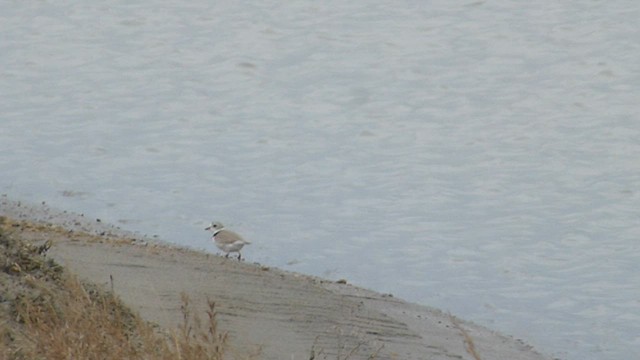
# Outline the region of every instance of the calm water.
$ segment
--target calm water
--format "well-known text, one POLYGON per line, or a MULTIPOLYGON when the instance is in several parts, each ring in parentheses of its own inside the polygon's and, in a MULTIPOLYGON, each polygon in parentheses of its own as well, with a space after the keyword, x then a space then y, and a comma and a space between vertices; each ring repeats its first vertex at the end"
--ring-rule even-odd
POLYGON ((0 2, 0 192, 24 201, 42 201, 182 245, 216 252, 202 228, 215 218, 255 242, 243 252, 249 260, 351 282, 439 308, 526 340, 544 353, 570 360, 631 359, 640 356, 640 104, 640 3, 636 1, 449 2, 266 2, 250 5, 242 2, 112 1, 108 3, 62 2, 0 2))

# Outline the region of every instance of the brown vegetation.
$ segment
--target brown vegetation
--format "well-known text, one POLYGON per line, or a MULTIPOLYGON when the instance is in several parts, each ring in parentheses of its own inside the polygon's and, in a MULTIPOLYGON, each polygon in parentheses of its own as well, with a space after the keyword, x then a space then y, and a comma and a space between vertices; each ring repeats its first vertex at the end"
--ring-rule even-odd
POLYGON ((155 328, 130 310, 113 294, 93 285, 82 282, 51 260, 45 258, 43 254, 49 244, 35 246, 3 233, 0 228, 0 358, 8 359, 222 359, 227 349, 227 334, 217 330, 215 305, 210 301, 206 324, 201 324, 200 320, 190 312, 188 296, 183 295, 183 325, 168 333, 155 328))

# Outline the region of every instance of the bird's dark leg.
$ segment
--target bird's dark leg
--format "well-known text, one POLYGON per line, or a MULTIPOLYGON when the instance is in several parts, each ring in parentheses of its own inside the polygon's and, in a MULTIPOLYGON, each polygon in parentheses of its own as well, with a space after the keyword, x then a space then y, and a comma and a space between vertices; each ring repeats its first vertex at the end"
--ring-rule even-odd
POLYGON ((229 257, 229 253, 226 253, 225 258, 228 258, 229 257))
POLYGON ((238 260, 241 261, 242 259, 241 258, 241 254, 242 253, 238 252, 238 260))

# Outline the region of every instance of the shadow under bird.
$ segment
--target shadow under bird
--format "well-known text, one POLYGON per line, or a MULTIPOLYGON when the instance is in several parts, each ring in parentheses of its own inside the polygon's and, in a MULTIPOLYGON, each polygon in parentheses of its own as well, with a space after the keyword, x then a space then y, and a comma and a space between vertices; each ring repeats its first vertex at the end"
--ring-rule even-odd
POLYGON ((245 240, 238 234, 232 231, 225 229, 222 223, 218 222, 213 222, 204 230, 209 230, 213 232, 212 240, 213 240, 217 247, 227 254, 224 256, 228 258, 230 253, 234 252, 238 252, 238 260, 241 260, 241 255, 240 250, 247 244, 251 244, 251 242, 245 240))

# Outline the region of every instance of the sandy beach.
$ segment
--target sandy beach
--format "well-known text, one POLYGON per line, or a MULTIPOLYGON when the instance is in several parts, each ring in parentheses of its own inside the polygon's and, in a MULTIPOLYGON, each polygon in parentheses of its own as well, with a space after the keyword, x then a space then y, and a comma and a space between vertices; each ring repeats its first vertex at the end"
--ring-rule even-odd
POLYGON ((174 247, 141 237, 95 219, 52 209, 45 205, 24 205, 2 196, 0 200, 0 215, 8 219, 5 223, 6 231, 17 232, 26 240, 36 244, 51 240, 54 244, 47 255, 84 279, 112 289, 123 301, 147 320, 167 329, 175 327, 181 320, 182 294, 188 295, 195 312, 205 313, 208 301, 214 301, 218 310, 221 330, 228 331, 235 358, 286 359, 371 359, 451 359, 538 360, 547 359, 522 340, 503 335, 432 308, 409 303, 388 294, 381 294, 352 285, 346 281, 335 282, 252 263, 250 258, 244 262, 192 250, 174 247))

